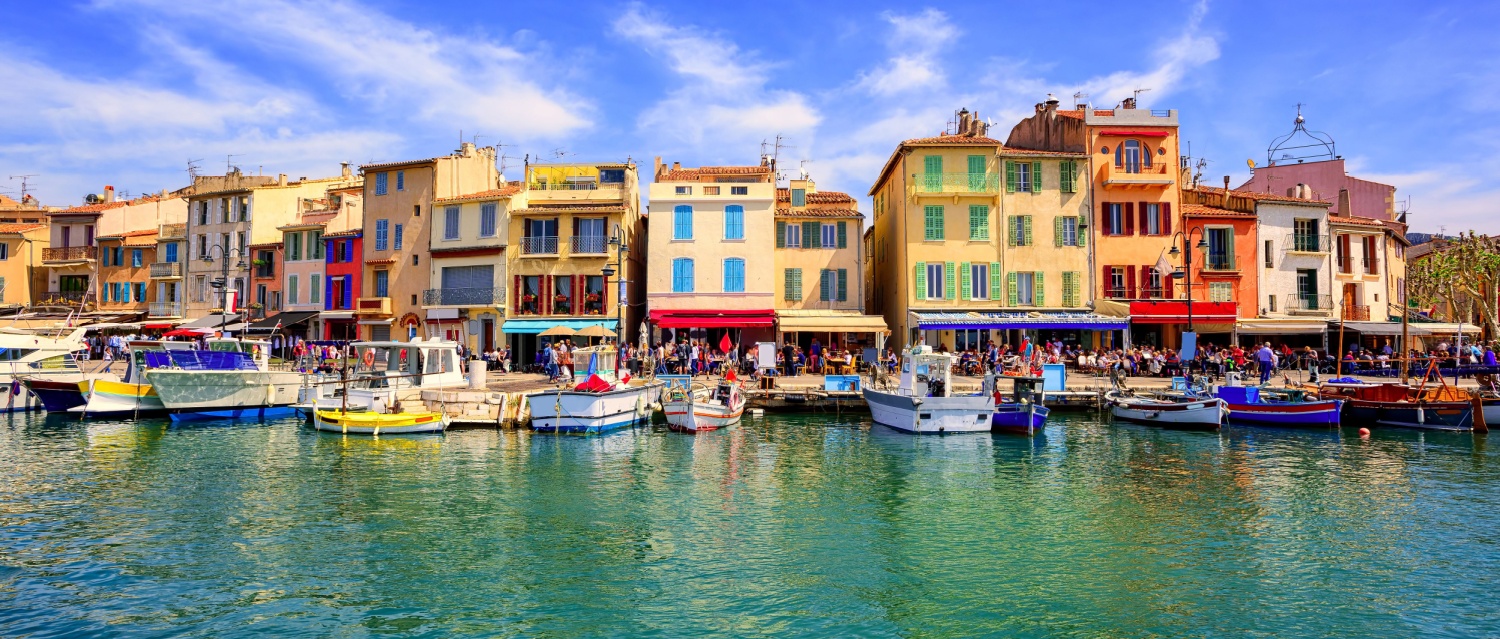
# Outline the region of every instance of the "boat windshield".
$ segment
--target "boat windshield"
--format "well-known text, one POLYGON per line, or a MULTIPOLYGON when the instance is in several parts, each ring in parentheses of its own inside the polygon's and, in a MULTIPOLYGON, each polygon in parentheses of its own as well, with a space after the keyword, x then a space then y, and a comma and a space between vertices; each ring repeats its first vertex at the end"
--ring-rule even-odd
POLYGON ((48 371, 75 371, 80 370, 75 358, 70 352, 65 354, 49 357, 29 364, 32 369, 48 371))

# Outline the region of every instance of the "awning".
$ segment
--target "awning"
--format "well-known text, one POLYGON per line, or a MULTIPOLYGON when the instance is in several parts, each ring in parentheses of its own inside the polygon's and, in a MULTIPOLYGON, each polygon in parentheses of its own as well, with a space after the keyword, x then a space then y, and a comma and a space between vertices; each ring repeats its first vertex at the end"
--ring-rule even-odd
MULTIPOLYGON (((1402 335, 1402 324, 1398 322, 1358 321, 1346 321, 1342 323, 1344 330, 1358 332, 1364 335, 1397 336, 1402 335)), ((1435 336, 1454 335, 1459 332, 1461 326, 1457 323, 1407 323, 1407 333, 1412 336, 1435 336)), ((1480 328, 1476 325, 1464 323, 1461 328, 1463 333, 1480 333, 1480 328)), ((1329 332, 1335 332, 1339 330, 1340 324, 1337 320, 1329 321, 1329 332)))
POLYGON ((924 330, 1013 329, 1109 330, 1122 330, 1130 325, 1126 318, 1112 317, 1086 312, 910 312, 917 327, 924 330))
MULTIPOLYGON (((1135 324, 1186 324, 1189 320, 1187 301, 1168 300, 1170 301, 1136 301, 1130 303, 1130 323, 1135 324)), ((1192 320, 1196 329, 1198 323, 1210 324, 1217 323, 1226 323, 1232 326, 1236 322, 1237 306, 1236 302, 1200 302, 1194 301, 1192 305, 1192 320)))
POLYGON ((459 309, 455 308, 442 308, 438 309, 427 309, 426 314, 426 320, 430 321, 439 320, 454 320, 458 319, 459 309))
POLYGON ((537 334, 555 326, 563 326, 575 330, 580 330, 589 326, 601 326, 615 331, 617 321, 613 319, 578 319, 558 318, 556 319, 514 319, 505 321, 502 326, 502 332, 509 334, 537 334))
POLYGON ((300 324, 319 315, 319 311, 288 311, 251 323, 250 330, 274 330, 279 327, 288 327, 300 324))
POLYGON ((769 327, 773 324, 775 317, 774 311, 769 309, 760 310, 678 309, 659 309, 650 311, 650 322, 659 328, 729 328, 752 327, 769 327))
POLYGON ((1170 134, 1164 130, 1118 130, 1102 129, 1097 132, 1101 135, 1141 137, 1166 137, 1170 134))
POLYGON ((394 322, 394 318, 385 318, 381 319, 377 318, 378 319, 362 319, 357 322, 360 325, 390 325, 394 322))
POLYGON ((231 324, 225 325, 222 330, 225 332, 241 332, 246 330, 250 326, 248 323, 239 322, 231 324))
POLYGON ((323 311, 319 313, 320 318, 326 321, 346 321, 353 320, 355 315, 353 311, 323 311))
POLYGON ((1321 334, 1325 333, 1327 329, 1327 324, 1325 320, 1312 320, 1296 318, 1257 318, 1237 321, 1237 332, 1244 334, 1274 335, 1321 334))
POLYGON ((181 322, 181 320, 156 320, 140 324, 141 328, 147 330, 167 330, 172 328, 181 322))
POLYGON ((854 311, 808 310, 784 310, 776 312, 777 325, 782 332, 836 332, 885 333, 888 328, 882 316, 866 315, 854 311))
POLYGON ((213 314, 200 318, 189 321, 180 325, 183 328, 213 328, 217 329, 221 324, 228 324, 237 322, 242 315, 236 313, 228 314, 213 314))

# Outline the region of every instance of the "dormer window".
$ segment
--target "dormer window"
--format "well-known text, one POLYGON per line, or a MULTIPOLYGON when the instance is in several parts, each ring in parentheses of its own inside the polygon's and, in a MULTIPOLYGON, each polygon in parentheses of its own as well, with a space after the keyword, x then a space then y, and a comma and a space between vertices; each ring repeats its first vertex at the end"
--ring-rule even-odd
POLYGON ((792 203, 793 207, 804 207, 806 204, 806 189, 792 189, 791 193, 792 203))

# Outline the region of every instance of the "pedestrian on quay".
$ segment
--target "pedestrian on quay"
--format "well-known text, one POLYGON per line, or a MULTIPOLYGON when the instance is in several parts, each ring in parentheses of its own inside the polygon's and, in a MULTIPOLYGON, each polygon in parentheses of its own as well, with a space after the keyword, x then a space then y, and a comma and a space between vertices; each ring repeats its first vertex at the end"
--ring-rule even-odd
POLYGON ((1257 361, 1260 371, 1260 384, 1263 385, 1267 384, 1274 366, 1275 355, 1270 346, 1270 342, 1266 342, 1257 352, 1257 361))

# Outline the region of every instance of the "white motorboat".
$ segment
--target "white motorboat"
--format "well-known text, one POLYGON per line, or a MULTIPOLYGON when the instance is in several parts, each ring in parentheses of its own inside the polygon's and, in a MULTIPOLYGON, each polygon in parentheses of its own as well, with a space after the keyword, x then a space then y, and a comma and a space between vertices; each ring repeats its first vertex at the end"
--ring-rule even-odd
POLYGON ((871 384, 862 391, 876 422, 898 430, 918 434, 989 432, 995 405, 991 390, 987 388, 974 395, 955 395, 951 393, 951 369, 956 358, 952 355, 932 352, 929 346, 921 345, 903 350, 899 387, 893 390, 876 389, 871 384))
POLYGON ((699 384, 688 390, 678 387, 665 390, 663 412, 671 430, 690 433, 709 431, 730 426, 739 422, 745 409, 745 398, 738 385, 730 381, 720 381, 713 389, 699 384))
POLYGON ((613 346, 598 346, 574 350, 574 361, 585 366, 584 381, 571 387, 527 394, 532 429, 538 432, 559 433, 595 434, 649 423, 653 405, 660 399, 662 385, 659 381, 614 380, 615 351, 613 346))
POLYGON ((7 327, 0 329, 0 389, 5 395, 0 401, 0 411, 25 410, 34 407, 36 393, 14 383, 18 380, 36 381, 39 389, 48 382, 74 385, 87 379, 73 353, 87 348, 82 339, 87 328, 66 329, 66 335, 59 332, 50 336, 37 332, 7 327))
POLYGON ((336 375, 310 376, 301 392, 296 409, 310 420, 316 410, 342 410, 387 413, 403 402, 419 401, 423 390, 458 389, 467 388, 468 384, 457 353, 457 342, 437 339, 425 340, 417 338, 409 342, 356 342, 350 345, 351 351, 358 359, 349 380, 342 380, 336 375))
POLYGON ((172 366, 148 369, 144 374, 175 421, 202 419, 253 419, 286 416, 296 413, 291 405, 297 400, 302 374, 291 370, 271 370, 269 366, 269 343, 261 340, 219 338, 208 340, 208 351, 169 351, 172 366))
POLYGON ((193 350, 193 342, 148 341, 130 341, 129 358, 124 381, 112 377, 93 377, 78 385, 83 394, 84 404, 69 411, 90 416, 117 415, 139 415, 165 412, 166 408, 152 385, 145 381, 145 372, 152 366, 148 362, 148 353, 163 353, 157 358, 160 365, 170 361, 170 356, 163 354, 167 350, 184 351, 193 350))
POLYGON ((1131 395, 1120 391, 1112 391, 1106 394, 1114 418, 1126 421, 1175 429, 1196 430, 1218 430, 1227 410, 1224 400, 1217 398, 1163 398, 1131 395))

